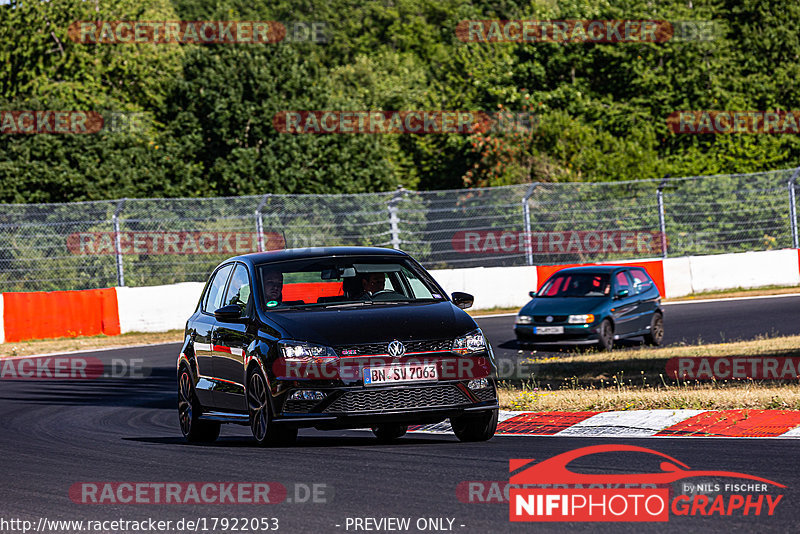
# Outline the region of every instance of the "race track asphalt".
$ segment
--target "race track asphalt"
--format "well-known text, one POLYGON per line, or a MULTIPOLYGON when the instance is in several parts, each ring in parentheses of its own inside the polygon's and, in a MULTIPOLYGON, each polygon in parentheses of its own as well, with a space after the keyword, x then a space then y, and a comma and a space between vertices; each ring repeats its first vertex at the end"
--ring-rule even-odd
MULTIPOLYGON (((281 532, 357 532, 346 528, 347 518, 410 517, 413 533, 418 518, 451 518, 454 532, 592 532, 601 529, 614 532, 791 532, 800 529, 800 471, 796 466, 800 441, 787 439, 730 439, 674 438, 638 439, 526 437, 496 437, 487 443, 463 444, 450 435, 411 434, 392 445, 378 445, 368 431, 302 432, 295 448, 260 449, 253 445, 247 427, 227 426, 215 445, 193 446, 182 442, 177 422, 174 365, 178 345, 173 344, 90 353, 105 363, 142 358, 149 371, 147 378, 100 379, 85 381, 1 381, 0 393, 0 521, 12 519, 82 519, 171 520, 222 517, 278 517, 281 532), (508 481, 508 459, 518 458, 544 459, 579 447, 610 443, 636 444, 668 454, 696 469, 737 471, 771 479, 787 486, 774 516, 722 517, 672 516, 668 523, 565 523, 509 524, 507 504, 460 502, 456 489, 462 481, 508 481), (221 505, 77 504, 70 499, 69 490, 74 483, 95 481, 183 482, 200 481, 275 481, 284 485, 293 501, 313 484, 323 484, 321 502, 287 502, 268 505, 221 505)), ((750 338, 762 334, 796 334, 800 297, 774 299, 668 306, 666 314, 667 342, 750 338)), ((658 465, 647 455, 624 456, 612 454, 571 465, 575 470, 588 473, 658 472, 658 465)), ((513 316, 479 320, 495 346, 507 344, 513 316)), ((17 533, 7 523, 0 531, 17 533)), ((503 348, 510 355, 517 353, 515 348, 503 348)), ((50 529, 42 532, 75 532, 50 529)))

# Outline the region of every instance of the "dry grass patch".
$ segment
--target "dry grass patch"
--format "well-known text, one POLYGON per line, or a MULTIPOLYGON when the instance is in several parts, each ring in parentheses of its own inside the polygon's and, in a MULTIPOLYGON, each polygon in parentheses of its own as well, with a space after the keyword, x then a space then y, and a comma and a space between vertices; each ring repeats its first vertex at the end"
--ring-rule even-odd
POLYGON ((577 351, 559 356, 539 358, 534 356, 521 360, 530 372, 528 380, 501 381, 500 402, 505 409, 533 411, 629 410, 646 409, 800 409, 800 380, 782 381, 741 379, 717 381, 679 380, 666 376, 666 363, 672 357, 800 357, 800 336, 788 336, 717 344, 617 350, 611 352, 577 351))
POLYGON ((547 383, 552 387, 565 381, 572 381, 582 384, 587 382, 618 382, 629 385, 665 384, 677 384, 675 380, 670 381, 665 372, 667 362, 670 358, 683 357, 708 357, 731 356, 739 357, 758 356, 783 357, 800 357, 800 336, 786 336, 788 337, 758 338, 753 340, 705 345, 672 346, 661 348, 639 348, 601 352, 594 349, 573 352, 554 357, 537 358, 535 355, 521 361, 526 364, 536 380, 547 383))
POLYGON ((531 388, 518 388, 504 387, 499 390, 501 408, 509 410, 536 411, 597 411, 663 409, 707 409, 712 410, 735 409, 800 409, 800 383, 767 385, 751 383, 752 384, 722 386, 707 384, 654 388, 606 388, 600 389, 576 388, 551 391, 535 391, 531 388))
POLYGON ((87 337, 64 338, 44 340, 35 340, 0 344, 0 358, 12 356, 22 356, 36 354, 57 353, 91 349, 111 348, 147 344, 178 342, 183 341, 183 330, 174 330, 162 333, 142 333, 134 332, 116 336, 107 336, 103 335, 87 337))

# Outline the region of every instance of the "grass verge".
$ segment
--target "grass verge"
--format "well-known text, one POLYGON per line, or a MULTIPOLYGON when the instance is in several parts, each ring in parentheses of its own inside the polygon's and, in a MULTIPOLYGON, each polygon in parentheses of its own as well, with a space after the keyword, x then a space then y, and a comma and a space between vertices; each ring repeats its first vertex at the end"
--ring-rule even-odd
POLYGON ((183 340, 183 330, 173 330, 168 332, 158 333, 149 333, 133 332, 115 336, 108 336, 102 335, 87 337, 64 338, 43 340, 34 340, 0 344, 0 358, 14 356, 23 356, 27 355, 77 351, 81 350, 111 348, 145 344, 179 342, 183 340))
POLYGON ((673 357, 724 356, 800 357, 800 336, 788 336, 718 344, 620 350, 604 353, 594 351, 578 351, 559 356, 542 358, 530 357, 521 359, 530 375, 529 379, 501 382, 500 401, 503 409, 533 411, 569 411, 667 409, 800 409, 800 381, 751 380, 689 381, 670 379, 665 374, 666 361, 673 357))

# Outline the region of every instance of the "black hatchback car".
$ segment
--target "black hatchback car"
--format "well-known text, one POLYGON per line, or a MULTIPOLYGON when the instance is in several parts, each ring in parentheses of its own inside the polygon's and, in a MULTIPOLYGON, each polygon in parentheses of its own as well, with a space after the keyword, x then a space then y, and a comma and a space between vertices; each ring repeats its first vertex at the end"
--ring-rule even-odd
POLYGON ((221 423, 248 424, 259 445, 293 443, 301 426, 322 429, 369 428, 384 442, 403 436, 410 425, 440 422, 449 417, 453 431, 461 441, 479 441, 491 439, 497 427, 498 405, 493 352, 476 323, 463 309, 472 305, 472 296, 455 292, 450 299, 428 273, 406 253, 390 249, 358 247, 337 247, 287 250, 244 255, 225 260, 211 275, 194 314, 189 318, 177 366, 180 428, 188 441, 212 441, 218 437, 221 423))

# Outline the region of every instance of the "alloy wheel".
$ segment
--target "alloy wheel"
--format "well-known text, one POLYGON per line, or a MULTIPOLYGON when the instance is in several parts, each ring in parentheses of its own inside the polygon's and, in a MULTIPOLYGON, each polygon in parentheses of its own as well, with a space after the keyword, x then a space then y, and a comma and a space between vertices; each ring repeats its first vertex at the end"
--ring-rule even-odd
POLYGON ((187 371, 183 371, 180 378, 179 385, 179 399, 178 406, 180 426, 183 434, 187 436, 191 433, 193 412, 192 406, 193 398, 193 388, 191 383, 191 379, 187 371))
POLYGON ((269 419, 268 411, 266 387, 263 379, 260 373, 256 372, 251 375, 247 395, 251 421, 251 426, 253 434, 257 441, 262 442, 266 437, 269 419))

